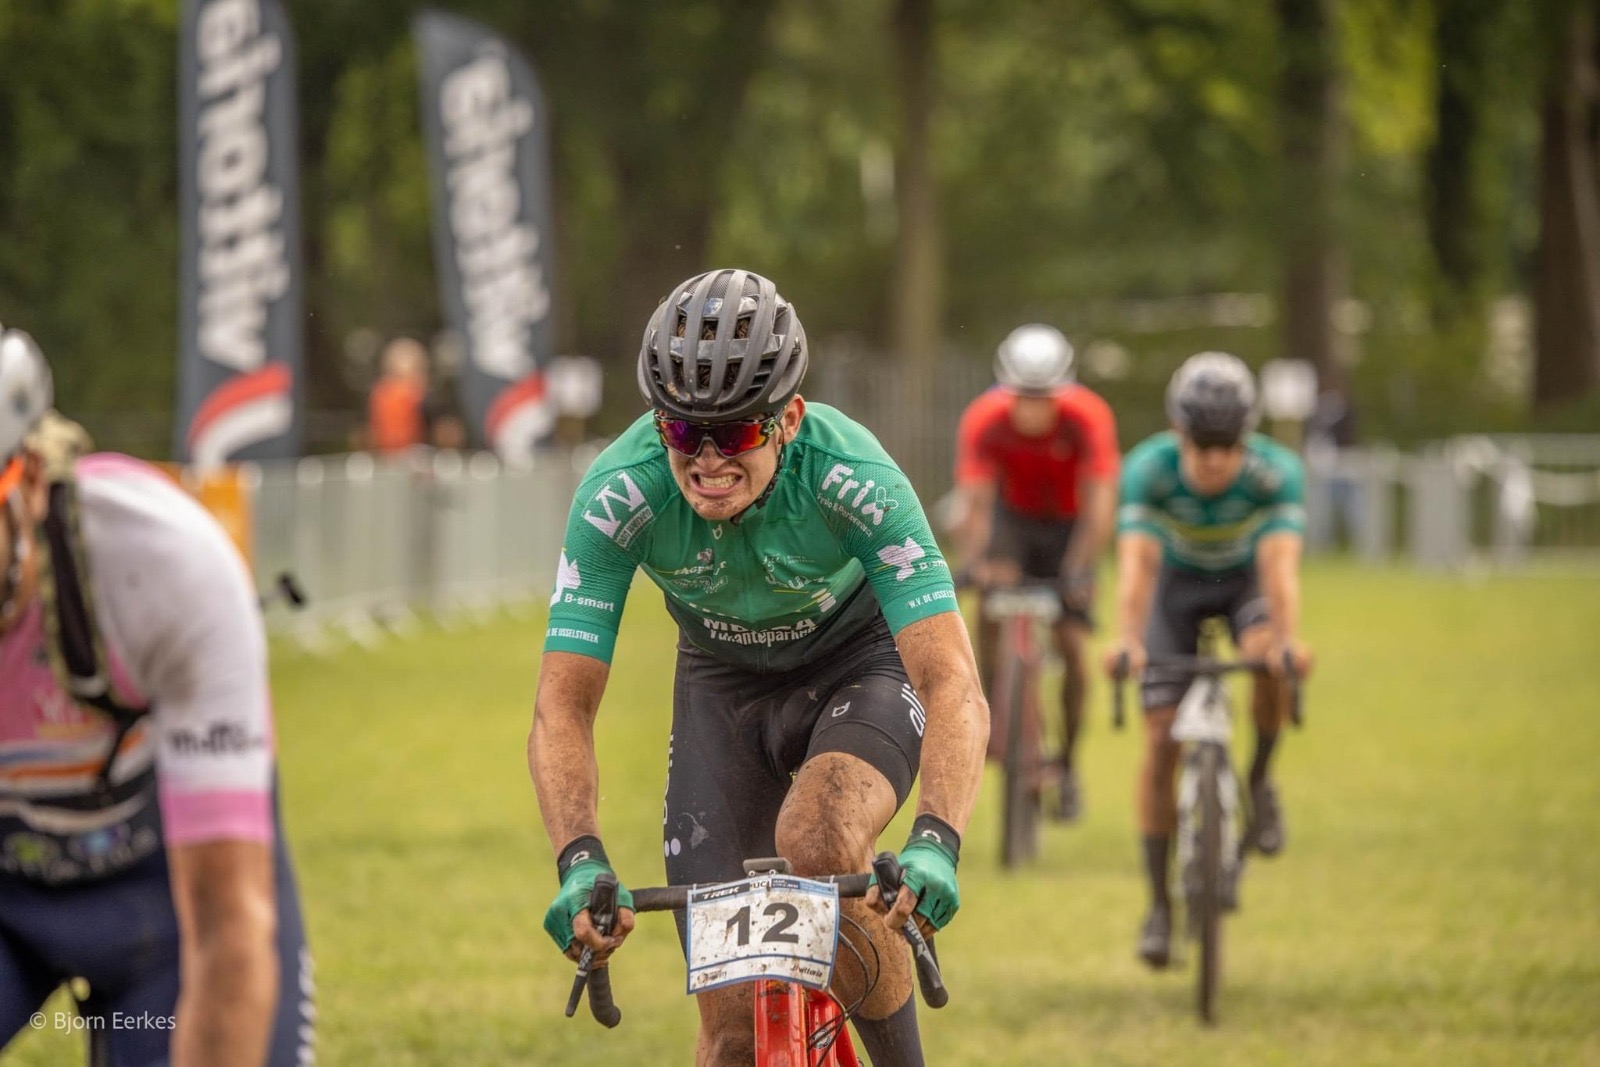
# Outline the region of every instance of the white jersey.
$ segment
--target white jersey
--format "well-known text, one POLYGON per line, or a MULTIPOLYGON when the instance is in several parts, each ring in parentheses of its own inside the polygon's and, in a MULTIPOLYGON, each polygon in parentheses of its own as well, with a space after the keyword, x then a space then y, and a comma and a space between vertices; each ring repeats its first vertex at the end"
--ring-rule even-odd
POLYGON ((162 473, 128 457, 100 453, 77 462, 79 512, 92 599, 117 700, 152 710, 132 728, 120 747, 108 791, 95 788, 115 733, 110 717, 69 697, 50 668, 43 606, 38 597, 0 641, 0 869, 50 882, 78 881, 122 870, 162 847, 228 839, 270 842, 274 835, 273 786, 274 762, 264 634, 252 579, 225 532, 205 510, 162 473))

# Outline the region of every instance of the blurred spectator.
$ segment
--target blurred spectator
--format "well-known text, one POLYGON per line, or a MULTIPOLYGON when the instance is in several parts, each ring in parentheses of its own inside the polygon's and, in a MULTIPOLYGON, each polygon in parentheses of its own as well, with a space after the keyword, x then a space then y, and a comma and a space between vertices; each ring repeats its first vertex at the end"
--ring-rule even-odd
POLYGON ((1357 426, 1354 408, 1343 390, 1327 386, 1319 393, 1315 409, 1305 425, 1305 458, 1311 474, 1326 487, 1326 507, 1308 516, 1311 526, 1309 541, 1326 547, 1356 543, 1362 519, 1361 485, 1349 452, 1357 445, 1357 426))
POLYGON ((396 453, 426 442, 428 438, 426 402, 428 393, 428 359, 426 350, 420 342, 408 337, 399 337, 389 342, 380 356, 380 374, 369 395, 368 406, 367 446, 380 454, 396 453))
POLYGON ((450 411, 445 398, 429 387, 428 353, 422 342, 402 335, 389 342, 380 356, 380 375, 369 393, 365 446, 382 455, 401 452, 418 445, 431 444, 443 448, 459 448, 465 445, 465 431, 460 419, 450 411))

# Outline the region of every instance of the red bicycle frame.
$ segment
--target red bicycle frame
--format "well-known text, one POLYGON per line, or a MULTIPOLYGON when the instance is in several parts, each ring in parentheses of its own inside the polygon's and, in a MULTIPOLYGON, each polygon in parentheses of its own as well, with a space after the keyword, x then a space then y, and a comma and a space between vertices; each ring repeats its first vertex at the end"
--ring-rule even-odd
POLYGON ((839 1004, 829 993, 810 990, 797 984, 773 980, 755 982, 754 1036, 755 1040, 755 1064, 759 1067, 860 1067, 839 1004), (836 1030, 836 1035, 826 1048, 813 1052, 810 1035, 836 1030))

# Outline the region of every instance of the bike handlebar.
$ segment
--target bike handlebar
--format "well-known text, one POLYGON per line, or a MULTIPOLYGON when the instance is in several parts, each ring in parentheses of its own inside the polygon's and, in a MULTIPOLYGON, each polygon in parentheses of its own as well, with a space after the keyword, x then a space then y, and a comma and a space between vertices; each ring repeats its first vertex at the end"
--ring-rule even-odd
MULTIPOLYGON (((620 1022, 621 1014, 612 997, 608 967, 592 967, 592 949, 583 948, 566 1010, 567 1017, 573 1017, 584 987, 589 989, 591 1008, 597 1020, 610 1029, 620 1022)), ((900 932, 912 949, 923 999, 932 1008, 943 1007, 948 1001, 948 992, 943 983, 932 938, 925 938, 913 919, 908 919, 900 932)), ((689 894, 695 885, 638 888, 632 892, 635 913, 674 911, 687 907, 689 894)), ((616 919, 616 879, 605 872, 598 877, 590 897, 591 920, 601 934, 608 934, 616 919)), ((900 867, 895 853, 884 851, 874 858, 875 875, 885 904, 892 909, 900 888, 900 867)), ((863 898, 874 881, 874 874, 856 873, 812 879, 837 885, 840 898, 854 899, 863 898)))
MULTIPOLYGON (((1217 677, 1232 673, 1250 672, 1254 673, 1265 672, 1270 669, 1266 659, 1250 658, 1227 661, 1205 656, 1172 656, 1151 657, 1146 666, 1179 671, 1194 676, 1203 675, 1217 677)), ((1286 650, 1283 654, 1283 674, 1288 679, 1291 721, 1298 728, 1303 726, 1303 680, 1295 666, 1292 654, 1286 650)), ((1113 673, 1113 724, 1115 729, 1122 730, 1125 724, 1124 684, 1129 680, 1130 671, 1126 652, 1120 654, 1113 673)))
MULTIPOLYGON (((593 949, 586 946, 581 953, 565 1013, 569 1018, 574 1015, 585 986, 589 989, 592 1015, 605 1027, 612 1028, 620 1023, 621 1013, 614 1003, 607 967, 592 967, 593 949)), ((609 934, 615 922, 617 914, 618 882, 613 873, 603 871, 597 878, 590 895, 589 908, 592 923, 601 935, 609 934)))
MULTIPOLYGON (((703 886, 689 885, 651 887, 632 891, 635 912, 653 912, 682 910, 687 907, 689 891, 703 886)), ((864 897, 873 880, 872 874, 860 873, 819 878, 812 880, 835 883, 839 888, 839 897, 847 899, 864 897)), ((707 883, 708 886, 721 883, 707 883)))

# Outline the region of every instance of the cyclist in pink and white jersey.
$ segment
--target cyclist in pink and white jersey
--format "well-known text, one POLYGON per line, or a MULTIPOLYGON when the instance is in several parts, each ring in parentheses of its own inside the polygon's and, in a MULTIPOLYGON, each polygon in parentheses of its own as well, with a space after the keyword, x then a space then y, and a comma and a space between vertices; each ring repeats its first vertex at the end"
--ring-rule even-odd
POLYGON ((50 372, 34 340, 18 330, 0 330, 0 1043, 17 1033, 59 985, 74 981, 97 1063, 291 1065, 311 1062, 310 967, 295 887, 276 809, 275 766, 263 629, 251 576, 218 523, 161 472, 122 455, 78 455, 81 431, 53 413, 50 372))

